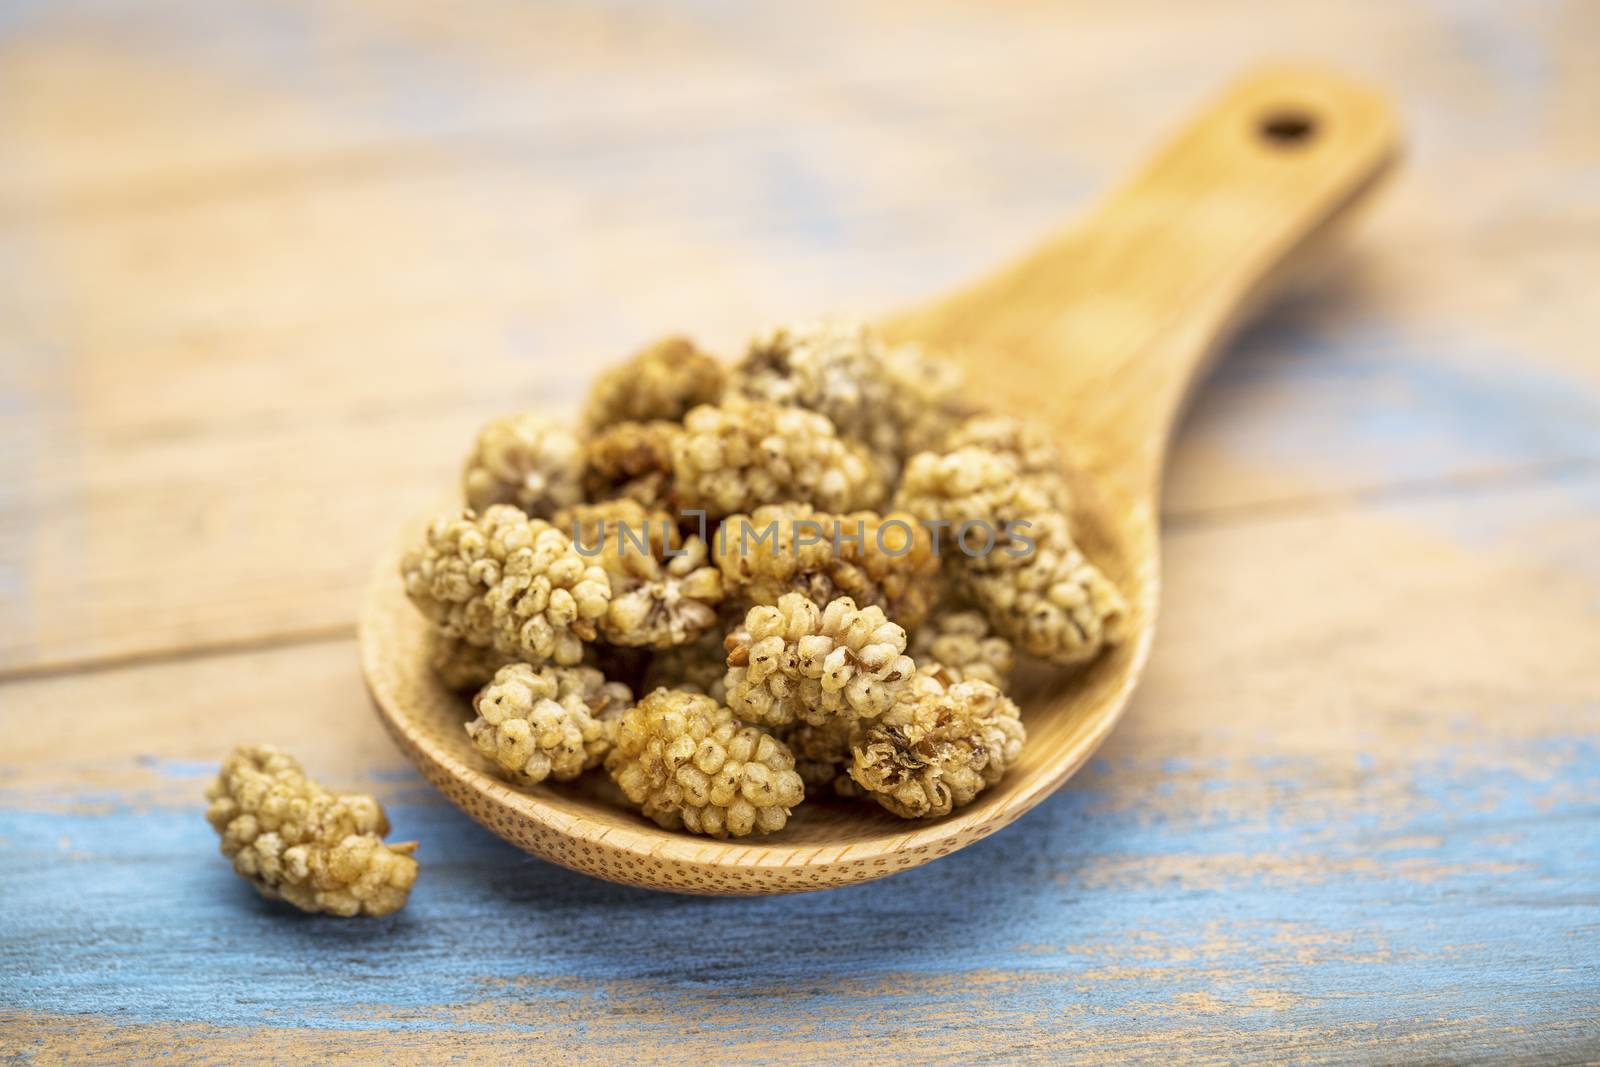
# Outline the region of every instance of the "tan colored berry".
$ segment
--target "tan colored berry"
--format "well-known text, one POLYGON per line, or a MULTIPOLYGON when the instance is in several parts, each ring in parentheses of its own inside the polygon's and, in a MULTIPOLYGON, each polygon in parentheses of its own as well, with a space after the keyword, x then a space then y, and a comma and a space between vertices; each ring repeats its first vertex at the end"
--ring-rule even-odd
POLYGON ((739 722, 732 713, 708 695, 658 688, 622 717, 605 768, 628 799, 659 825, 717 837, 737 837, 776 831, 785 825, 792 809, 804 799, 804 787, 788 748, 765 731, 739 722))
POLYGON ((547 778, 564 782, 599 764, 610 747, 610 734, 618 718, 632 703, 632 694, 623 684, 608 682, 598 669, 584 667, 532 667, 526 664, 513 664, 501 669, 473 700, 476 717, 464 727, 476 748, 510 779, 521 784, 535 784, 547 778))
POLYGON ((916 344, 889 345, 884 354, 884 371, 891 386, 892 418, 899 428, 901 461, 923 451, 943 448, 945 440, 955 427, 976 410, 966 395, 964 374, 954 362, 928 354, 916 344))
POLYGON ((879 721, 865 726, 853 745, 850 775, 865 793, 889 811, 904 818, 939 817, 971 802, 984 789, 996 783, 1019 757, 1025 736, 1017 705, 985 681, 967 681, 948 686, 926 674, 919 678, 915 696, 899 704, 879 721))
POLYGON ((594 381, 584 412, 584 426, 592 434, 620 423, 655 420, 678 421, 695 406, 720 400, 726 371, 719 361, 698 349, 687 338, 672 336, 655 343, 620 364, 604 370, 594 381))
POLYGON ((971 417, 958 424, 946 437, 942 451, 951 452, 972 446, 1014 460, 1018 472, 1023 478, 1033 480, 1036 486, 1047 494, 1055 508, 1070 510, 1070 494, 1065 477, 1065 465, 1061 453, 1049 431, 1039 423, 1011 416, 990 414, 971 417))
POLYGON ((804 504, 788 503, 757 508, 753 513, 728 516, 713 539, 713 552, 731 595, 745 605, 774 604, 787 592, 801 593, 820 607, 847 595, 861 607, 880 606, 890 620, 910 629, 921 624, 938 600, 940 562, 933 550, 929 531, 907 512, 883 516, 870 511, 839 515, 817 511, 804 504))
POLYGON ((901 462, 916 451, 939 447, 945 435, 971 408, 962 397, 962 373, 953 363, 926 355, 918 345, 891 345, 864 323, 842 320, 824 320, 775 327, 756 336, 733 373, 729 391, 752 399, 805 408, 828 417, 842 439, 862 444, 887 480, 894 480, 901 462))
POLYGON ((1025 547, 1008 536, 1007 524, 1024 523, 1023 532, 1030 537, 1067 535, 1068 515, 1058 507, 1053 490, 1038 479, 1024 477, 1016 458, 982 447, 970 446, 943 453, 919 453, 906 464, 894 506, 925 520, 941 521, 940 555, 948 562, 964 558, 973 560, 972 565, 989 570, 1008 565, 1025 547))
POLYGON ((723 574, 709 563, 706 543, 698 536, 683 537, 668 513, 650 511, 627 499, 569 508, 557 517, 562 529, 574 536, 576 549, 605 567, 613 593, 600 629, 605 640, 619 646, 663 648, 689 643, 717 624, 717 606, 723 597, 723 574))
POLYGON ((913 662, 904 654, 907 640, 904 629, 888 620, 879 607, 860 609, 848 598, 839 598, 821 609, 800 594, 785 594, 775 606, 761 605, 751 608, 742 627, 727 638, 729 668, 726 679, 729 706, 743 720, 771 726, 786 726, 800 721, 819 725, 835 719, 876 718, 891 708, 917 671, 913 662))
POLYGON ((1045 540, 1022 566, 988 572, 970 571, 963 586, 967 596, 981 606, 998 633, 1013 642, 1018 649, 1061 666, 1071 666, 1091 661, 1104 649, 1121 643, 1125 636, 1126 603, 1114 584, 1070 542, 1061 543, 1045 540))
POLYGON ((380 803, 367 795, 329 793, 306 776, 296 759, 270 746, 239 746, 224 762, 218 777, 207 790, 207 820, 221 837, 221 849, 239 875, 249 881, 265 897, 284 900, 304 911, 346 916, 390 914, 404 905, 418 873, 414 842, 390 845, 381 840, 390 828, 380 803))
POLYGON ((670 507, 673 487, 673 450, 683 431, 681 424, 664 421, 631 421, 612 424, 597 433, 585 443, 585 486, 590 499, 603 500, 621 497, 631 499, 648 508, 670 507))
POLYGON ((536 413, 523 413, 495 419, 482 428, 463 470, 462 483, 467 506, 479 511, 496 504, 512 504, 534 518, 549 518, 556 510, 577 503, 583 496, 584 456, 578 438, 555 419, 536 413))
POLYGON ((611 586, 604 568, 579 556, 569 538, 544 520, 531 519, 511 505, 493 505, 481 514, 468 511, 442 516, 431 525, 422 544, 403 555, 400 571, 410 600, 446 634, 533 664, 577 665, 583 658, 582 641, 593 640, 611 601, 611 586))
POLYGON ((684 434, 673 444, 673 500, 679 508, 705 510, 712 519, 751 510, 765 504, 797 500, 825 510, 846 511, 875 506, 885 494, 885 481, 862 446, 840 440, 826 417, 803 409, 732 398, 717 406, 702 406, 691 411, 684 420, 684 434))
POLYGON ((1061 496, 1046 478, 1023 476, 1017 457, 978 446, 966 446, 947 453, 921 453, 907 464, 895 503, 911 513, 947 523, 942 554, 946 570, 962 594, 984 613, 999 635, 1024 652, 1066 667, 1086 662, 1120 641, 1127 607, 1113 584, 1081 553, 1071 537, 1069 514, 1056 505, 1061 496))
POLYGON ((883 364, 884 345, 863 323, 844 321, 820 321, 775 327, 757 335, 733 373, 732 388, 749 399, 808 409, 828 418, 842 439, 859 443, 880 466, 886 479, 892 479, 898 466, 900 447, 899 427, 892 418, 892 388, 883 364))
POLYGON ((996 634, 982 613, 974 610, 939 612, 912 636, 909 653, 921 669, 940 668, 951 681, 977 680, 986 682, 1005 692, 1016 659, 1011 643, 996 634))

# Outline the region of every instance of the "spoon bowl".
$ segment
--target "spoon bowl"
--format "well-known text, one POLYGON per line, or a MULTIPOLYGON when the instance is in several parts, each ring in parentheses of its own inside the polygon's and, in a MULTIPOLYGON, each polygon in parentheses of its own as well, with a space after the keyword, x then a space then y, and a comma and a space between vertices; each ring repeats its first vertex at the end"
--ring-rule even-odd
POLYGON ((376 565, 362 607, 359 642, 366 681, 384 725, 427 779, 478 822, 534 855, 615 882, 701 894, 766 894, 840 886, 881 877, 948 854, 1007 825, 1052 793, 1088 759, 1120 718, 1150 652, 1159 593, 1158 499, 1165 447, 1193 382, 1220 344, 1304 252, 1366 196, 1398 155, 1397 125, 1383 96, 1335 74, 1303 68, 1272 68, 1247 76, 1201 112, 1137 176, 1088 217, 1014 264, 950 296, 881 323, 888 337, 925 343, 966 363, 975 394, 996 410, 1027 414, 1053 427, 1072 465, 1075 534, 1082 548, 1118 586, 1128 602, 1124 640, 1081 671, 1020 670, 1013 689, 1029 733, 1020 759, 998 784, 946 818, 904 821, 867 804, 807 799, 780 833, 723 842, 659 828, 630 808, 603 774, 555 785, 513 786, 492 775, 461 727, 471 713, 466 699, 441 685, 427 666, 428 623, 407 602, 398 573, 399 545, 376 565))

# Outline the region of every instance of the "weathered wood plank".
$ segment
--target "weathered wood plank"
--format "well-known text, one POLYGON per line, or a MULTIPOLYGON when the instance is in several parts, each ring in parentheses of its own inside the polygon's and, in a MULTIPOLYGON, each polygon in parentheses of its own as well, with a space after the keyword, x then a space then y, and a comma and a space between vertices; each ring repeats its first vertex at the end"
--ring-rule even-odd
POLYGON ((369 4, 33 1, 0 14, 0 672, 36 671, 0 689, 0 1048, 44 1063, 78 1057, 558 1060, 570 1051, 664 1060, 1008 1061, 1026 1058, 1168 1062, 1591 1061, 1600 1058, 1595 872, 1600 869, 1600 564, 1600 375, 1595 368, 1600 72, 1595 5, 1118 4, 1077 7, 825 2, 793 8, 369 4), (843 892, 775 901, 680 900, 601 885, 524 858, 423 789, 372 721, 345 636, 368 559, 396 524, 439 496, 475 423, 509 405, 569 406, 595 363, 663 330, 688 327, 725 349, 764 320, 831 309, 873 313, 949 285, 1017 250, 1111 182, 1196 97, 1265 53, 1320 59, 1393 87, 1416 135, 1412 161, 1336 270, 1247 335, 1197 402, 1171 471, 1163 628, 1146 687, 1100 760, 1015 828, 920 871, 843 892), (375 788, 424 847, 424 880, 402 917, 361 927, 286 915, 254 899, 217 858, 195 796, 224 748, 248 736, 290 743, 327 780, 375 788))
MULTIPOLYGON (((892 62, 867 44, 904 14, 893 5, 817 11, 772 41, 755 24, 663 15, 524 14, 498 7, 446 36, 422 7, 328 24, 315 9, 254 9, 235 18, 170 2, 130 40, 131 7, 29 8, 0 48, 10 210, 0 224, 7 351, 4 474, 9 493, 0 567, 17 594, 0 607, 0 669, 44 669, 339 630, 386 531, 439 497, 474 424, 507 405, 568 406, 592 366, 661 331, 688 326, 725 348, 764 320, 834 308, 873 311, 944 286, 1017 248, 1105 183, 1198 93, 1226 75, 1244 47, 1199 15, 1176 16, 1219 47, 1187 50, 1146 84, 1127 88, 1128 57, 1149 43, 1121 16, 987 20, 956 8, 926 15, 892 62), (440 49, 424 97, 451 101, 436 113, 373 105, 370 92, 414 75, 428 49, 440 49), (793 62, 824 33, 849 44, 793 62), (286 64, 308 71, 303 84, 265 76, 286 64), (316 530, 328 534, 324 552, 299 551, 316 530), (1042 62, 1063 48, 1082 62, 1042 62)), ((1418 161, 1359 244, 1336 289, 1259 329, 1204 396, 1179 453, 1170 498, 1178 513, 1288 503, 1344 493, 1544 470, 1600 456, 1597 382, 1585 341, 1600 325, 1582 287, 1598 208, 1580 176, 1600 153, 1582 116, 1593 71, 1575 60, 1572 11, 1514 19, 1393 6, 1377 17, 1335 7, 1263 23, 1322 55, 1388 30, 1371 72, 1396 85, 1419 127, 1418 161), (1554 69, 1529 85, 1504 66, 1528 54, 1554 69), (1500 52, 1429 50, 1442 32, 1500 52), (1535 108, 1551 136, 1532 139, 1514 120, 1535 108)))
POLYGON ((740 1062, 790 1059, 798 1040, 818 1059, 941 1062, 1065 1055, 1086 1060, 1248 1062, 1511 1058, 1567 1063, 1597 1052, 1594 870, 1600 869, 1600 664, 1591 653, 1600 614, 1600 570, 1588 548, 1600 533, 1600 477, 1591 474, 1235 523, 1191 521, 1170 533, 1165 628, 1134 709, 1092 766, 1018 825, 930 866, 865 886, 794 898, 719 901, 668 897, 594 882, 520 855, 447 806, 404 767, 367 711, 352 647, 342 641, 3 685, 0 865, 9 872, 0 919, 0 997, 17 1040, 108 1054, 170 1041, 198 1055, 455 1053, 539 1061, 576 1046, 605 1057, 645 1047, 666 1063, 715 1050, 740 1062), (222 749, 247 736, 292 743, 327 780, 378 790, 402 835, 423 840, 424 878, 402 916, 368 925, 302 918, 256 900, 216 856, 196 798, 222 749))

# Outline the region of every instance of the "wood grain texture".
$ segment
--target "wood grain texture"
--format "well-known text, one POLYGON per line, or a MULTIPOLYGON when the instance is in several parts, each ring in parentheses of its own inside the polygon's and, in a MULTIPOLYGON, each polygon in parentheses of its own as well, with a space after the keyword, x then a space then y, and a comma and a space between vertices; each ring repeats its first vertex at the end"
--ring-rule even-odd
POLYGON ((1595 302, 1600 16, 1589 4, 1043 4, 577 5, 33 0, 0 11, 0 659, 0 1006, 0 1046, 31 1059, 477 1058, 539 1062, 574 1048, 660 1060, 1014 1061, 1027 1058, 1235 1062, 1583 1062, 1600 1056, 1595 949, 1600 495, 1600 303, 1595 302), (880 314, 1007 259, 1134 164, 1148 137, 1239 68, 1274 55, 1325 62, 1391 88, 1416 142, 1405 171, 1331 274, 1246 332, 1196 399, 1166 478, 1164 619, 1141 694, 1099 758, 1052 800, 995 837, 912 873, 833 893, 769 901, 696 901, 609 887, 525 858, 426 790, 366 712, 350 629, 366 568, 395 527, 443 489, 475 424, 507 407, 570 405, 593 367, 657 333, 688 327, 723 351, 766 320, 830 309, 880 314), (291 745, 327 780, 376 787, 425 850, 416 899, 398 919, 360 929, 273 912, 225 871, 194 798, 226 746, 250 736, 291 745))
POLYGON ((0 665, 29 671, 347 628, 368 564, 392 530, 451 479, 460 442, 485 418, 517 404, 568 409, 594 367, 667 330, 689 328, 723 351, 770 319, 834 309, 874 313, 924 298, 1018 252, 1128 170, 1175 117, 1263 52, 1318 57, 1392 87, 1418 132, 1414 162, 1339 276, 1355 293, 1332 314, 1307 378, 1213 385, 1214 418, 1192 420, 1168 502, 1174 508, 1230 506, 1511 470, 1599 455, 1592 407, 1576 399, 1557 423, 1521 435, 1479 434, 1425 375, 1493 400, 1506 361, 1537 390, 1591 374, 1582 339, 1600 328, 1600 314, 1579 287, 1599 212, 1579 178, 1596 151, 1583 106, 1595 93, 1584 8, 1558 9, 1506 28, 1477 10, 1446 18, 1404 3, 1358 14, 1330 4, 1272 17, 1160 11, 1161 33, 1140 31, 1151 10, 998 17, 955 5, 918 13, 914 48, 894 6, 790 12, 780 33, 727 11, 606 17, 559 5, 534 14, 491 3, 445 32, 420 6, 319 20, 314 5, 243 6, 204 12, 169 4, 25 5, 14 15, 1 74, 6 287, 0 309, 10 329, 7 483, 19 529, 0 564, 25 593, 0 608, 0 665), (1385 411, 1432 435, 1419 450, 1349 439, 1328 412, 1385 411), (1314 419, 1294 442, 1278 442, 1255 394, 1270 387, 1314 419), (281 544, 298 538, 315 514, 323 549, 285 569, 281 544), (278 71, 303 71, 292 92, 278 71))

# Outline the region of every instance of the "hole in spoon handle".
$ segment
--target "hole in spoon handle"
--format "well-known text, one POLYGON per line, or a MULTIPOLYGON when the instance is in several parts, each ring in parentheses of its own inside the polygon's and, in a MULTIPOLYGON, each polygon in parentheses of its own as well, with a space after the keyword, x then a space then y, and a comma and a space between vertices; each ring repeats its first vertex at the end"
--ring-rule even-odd
POLYGON ((1257 71, 1236 82, 1185 124, 1128 183, 1113 192, 1082 223, 1049 240, 1022 260, 938 303, 889 324, 894 333, 988 355, 998 402, 1051 419, 1074 450, 1101 473, 1146 487, 1158 478, 1166 438, 1194 379, 1227 334, 1283 276, 1285 264, 1368 193, 1398 153, 1398 134, 1391 108, 1382 94, 1341 76, 1314 68, 1280 67, 1257 71))
POLYGON ((1320 123, 1315 111, 1297 107, 1281 107, 1264 112, 1258 123, 1257 134, 1269 147, 1290 150, 1306 146, 1315 139, 1320 123))

